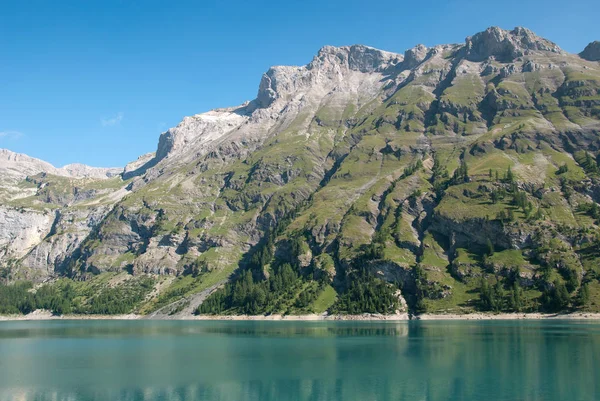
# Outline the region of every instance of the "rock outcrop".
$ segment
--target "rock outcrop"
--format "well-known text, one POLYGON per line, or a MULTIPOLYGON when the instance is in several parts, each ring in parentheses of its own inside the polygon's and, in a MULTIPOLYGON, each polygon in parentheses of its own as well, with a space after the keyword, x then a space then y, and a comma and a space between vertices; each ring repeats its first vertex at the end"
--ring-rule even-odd
POLYGON ((580 53, 579 54, 580 57, 590 61, 600 61, 600 41, 594 41, 587 45, 585 49, 580 53))
POLYGON ((413 48, 406 51, 404 55, 404 60, 402 66, 405 69, 409 70, 414 68, 420 64, 426 57, 428 52, 428 48, 421 43, 413 48))
POLYGON ((19 259, 25 256, 27 252, 43 241, 51 232, 52 224, 54 220, 54 214, 46 212, 40 212, 33 210, 7 208, 0 205, 0 258, 5 260, 9 258, 19 259))
POLYGON ((550 52, 560 54, 564 52, 557 45, 545 39, 539 37, 529 30, 525 28, 519 27, 511 31, 504 30, 497 27, 492 27, 466 39, 466 43, 465 50, 467 59, 474 61, 483 61, 491 57, 501 62, 509 62, 519 57, 529 55, 533 52, 550 52))

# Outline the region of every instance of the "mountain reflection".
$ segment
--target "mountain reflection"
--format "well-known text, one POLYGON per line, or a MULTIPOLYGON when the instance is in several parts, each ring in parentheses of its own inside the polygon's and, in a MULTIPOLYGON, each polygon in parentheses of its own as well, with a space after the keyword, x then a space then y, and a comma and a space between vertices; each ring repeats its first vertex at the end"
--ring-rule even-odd
POLYGON ((232 326, 224 326, 208 327, 190 331, 190 333, 199 333, 226 335, 262 337, 303 337, 307 336, 316 337, 343 337, 350 336, 355 337, 368 336, 372 337, 377 336, 408 336, 408 322, 404 323, 388 323, 384 325, 374 325, 371 323, 356 323, 340 322, 335 326, 326 323, 316 324, 286 326, 287 322, 282 325, 271 326, 267 323, 260 324, 256 326, 239 326, 234 323, 232 326))
POLYGON ((496 400, 588 400, 600 393, 599 383, 600 325, 591 323, 562 322, 196 322, 13 322, 0 324, 0 401, 123 400, 220 400, 224 401, 257 400, 350 400, 496 400))

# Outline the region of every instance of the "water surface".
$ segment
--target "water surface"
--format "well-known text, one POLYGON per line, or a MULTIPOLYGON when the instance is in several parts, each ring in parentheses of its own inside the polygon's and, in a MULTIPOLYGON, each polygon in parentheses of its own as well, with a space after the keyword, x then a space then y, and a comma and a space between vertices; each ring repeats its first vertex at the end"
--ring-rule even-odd
POLYGON ((220 400, 225 401, 346 400, 350 401, 387 400, 504 400, 509 401, 528 400, 559 401, 600 399, 600 324, 581 321, 553 321, 361 322, 279 322, 133 321, 47 321, 43 322, 0 322, 0 401, 121 400, 220 400))

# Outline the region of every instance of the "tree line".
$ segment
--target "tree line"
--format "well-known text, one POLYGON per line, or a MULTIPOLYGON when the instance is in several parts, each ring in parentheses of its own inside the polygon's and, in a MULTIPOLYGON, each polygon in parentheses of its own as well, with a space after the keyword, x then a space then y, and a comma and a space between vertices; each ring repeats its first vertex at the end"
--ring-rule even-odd
POLYGON ((77 285, 67 280, 60 280, 54 283, 49 283, 34 287, 33 283, 26 281, 17 282, 10 284, 0 284, 0 314, 27 314, 39 309, 47 310, 57 315, 74 314, 123 314, 132 312, 137 305, 144 300, 148 292, 152 290, 155 281, 149 277, 143 276, 128 280, 119 286, 114 287, 106 286, 94 294, 88 294, 89 289, 79 289, 77 285))

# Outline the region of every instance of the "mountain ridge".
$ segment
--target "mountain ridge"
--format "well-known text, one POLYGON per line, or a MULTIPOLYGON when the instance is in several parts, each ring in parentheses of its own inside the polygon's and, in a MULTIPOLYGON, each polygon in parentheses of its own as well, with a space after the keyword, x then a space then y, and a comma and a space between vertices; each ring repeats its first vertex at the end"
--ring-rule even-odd
MULTIPOLYGON (((474 57, 483 60, 508 54, 513 58, 522 56, 525 50, 544 51, 566 54, 558 45, 536 35, 529 29, 522 27, 517 27, 512 30, 505 30, 495 25, 474 35, 467 37, 464 44, 457 44, 438 45, 428 48, 422 44, 418 44, 407 50, 403 54, 386 51, 371 46, 359 44, 339 46, 324 45, 307 65, 298 67, 294 66, 275 65, 271 67, 264 73, 260 83, 257 98, 237 106, 214 109, 183 118, 182 123, 187 119, 221 112, 237 110, 243 114, 254 111, 258 104, 266 108, 268 103, 269 94, 265 93, 271 89, 268 84, 269 74, 280 69, 296 69, 304 67, 309 70, 314 68, 319 59, 327 55, 346 54, 350 61, 357 59, 356 55, 366 51, 370 54, 379 54, 395 61, 391 66, 407 61, 408 65, 405 69, 413 68, 425 59, 430 51, 436 52, 446 47, 455 48, 462 46, 467 57, 474 57), (473 48, 480 46, 485 48, 487 53, 479 56, 473 48), (359 49, 358 53, 352 50, 359 49)), ((585 55, 595 51, 600 41, 592 41, 578 56, 589 61, 596 61, 600 58, 590 55, 593 59, 588 60, 585 55)), ((87 168, 115 170, 121 167, 93 167, 80 163, 70 163, 58 169, 65 169, 71 166, 83 166, 87 168)), ((8 149, 3 150, 14 153, 8 149)), ((35 159, 46 163, 41 159, 35 159)), ((19 155, 29 156, 24 154, 19 155)))
POLYGON ((108 178, 120 174, 122 169, 118 167, 93 167, 80 163, 70 163, 58 168, 47 162, 37 158, 32 157, 26 154, 14 152, 8 149, 0 148, 0 168, 7 168, 10 166, 17 168, 23 168, 27 170, 35 171, 35 173, 43 172, 58 175, 75 178, 85 178, 89 177, 98 178, 108 178))

